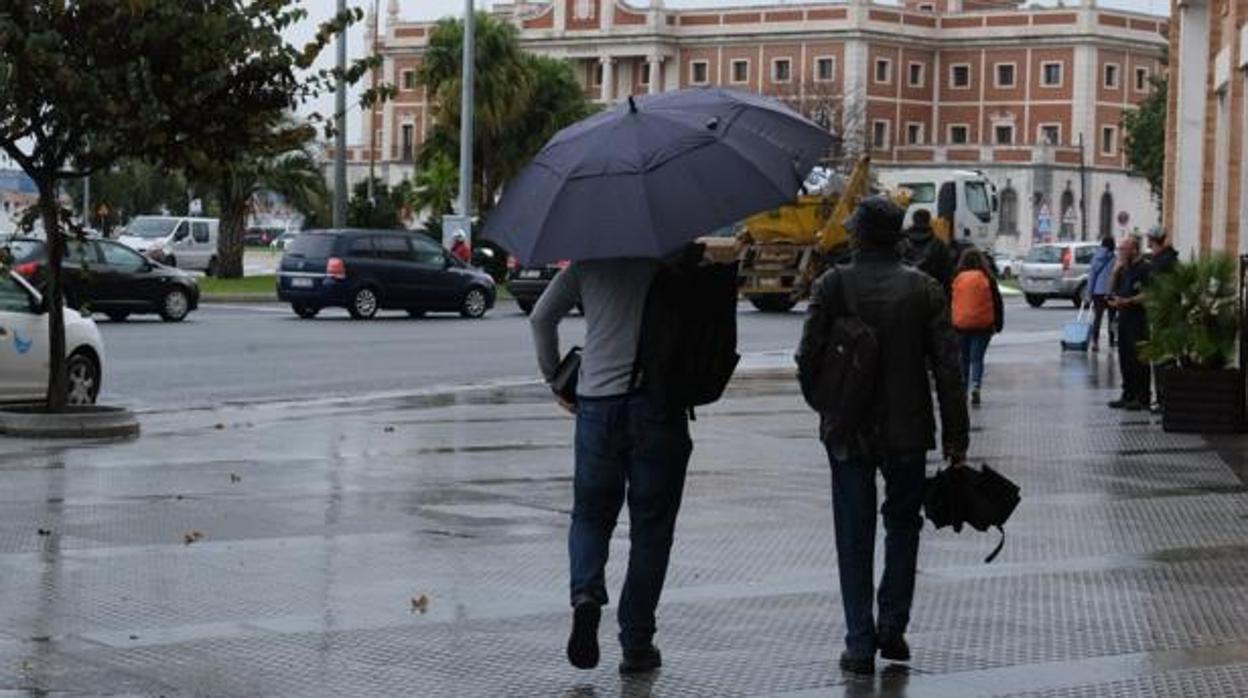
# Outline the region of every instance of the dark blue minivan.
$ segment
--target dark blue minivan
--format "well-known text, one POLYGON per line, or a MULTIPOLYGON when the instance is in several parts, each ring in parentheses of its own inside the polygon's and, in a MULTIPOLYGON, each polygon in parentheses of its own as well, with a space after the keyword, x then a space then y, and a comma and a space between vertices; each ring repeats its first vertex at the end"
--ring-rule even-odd
POLYGON ((277 275, 277 293, 280 300, 288 303, 300 318, 312 318, 324 307, 343 307, 356 319, 370 319, 381 309, 402 309, 416 318, 428 312, 458 312, 466 318, 480 318, 493 306, 496 298, 495 282, 487 273, 460 262, 427 236, 405 230, 307 230, 286 246, 277 275))

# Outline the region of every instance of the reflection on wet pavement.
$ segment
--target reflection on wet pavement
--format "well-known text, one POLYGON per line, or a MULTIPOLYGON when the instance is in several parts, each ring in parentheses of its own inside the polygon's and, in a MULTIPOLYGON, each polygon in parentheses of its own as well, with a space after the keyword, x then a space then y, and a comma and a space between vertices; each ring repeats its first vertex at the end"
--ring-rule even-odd
MULTIPOLYGON (((581 696, 702 696, 1243 695, 1248 685, 1248 532, 1247 441, 1163 434, 1148 418, 1104 411, 1116 380, 1109 361, 1021 345, 993 349, 985 407, 975 412, 974 454, 1021 482, 1024 496, 997 564, 981 564, 994 536, 925 531, 909 668, 884 664, 870 680, 844 677, 835 666, 843 630, 836 584, 827 464, 787 367, 742 379, 725 402, 700 412, 692 467, 657 638, 666 666, 650 678, 621 680, 611 614, 605 616, 603 666, 587 673, 567 668, 561 648, 567 628, 565 536, 571 486, 571 422, 547 402, 541 386, 501 387, 355 403, 348 400, 244 406, 145 416, 144 437, 136 442, 63 445, 0 441, 0 695, 581 696)), ((609 577, 617 589, 627 548, 627 520, 617 530, 609 577)))

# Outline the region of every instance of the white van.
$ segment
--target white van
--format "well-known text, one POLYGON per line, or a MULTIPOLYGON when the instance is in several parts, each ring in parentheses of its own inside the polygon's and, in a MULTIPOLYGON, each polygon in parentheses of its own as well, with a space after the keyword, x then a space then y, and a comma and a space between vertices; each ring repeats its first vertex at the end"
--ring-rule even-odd
POLYGON ((970 242, 982 249, 991 249, 995 240, 998 200, 995 186, 980 172, 968 170, 940 169, 881 169, 878 173, 878 181, 886 190, 908 189, 911 197, 905 220, 906 227, 911 226, 914 212, 920 209, 927 209, 934 219, 944 217, 953 222, 952 233, 959 240, 970 242))
POLYGON ((212 277, 218 269, 217 251, 219 219, 170 216, 138 216, 130 221, 117 240, 156 262, 189 270, 200 270, 212 277))

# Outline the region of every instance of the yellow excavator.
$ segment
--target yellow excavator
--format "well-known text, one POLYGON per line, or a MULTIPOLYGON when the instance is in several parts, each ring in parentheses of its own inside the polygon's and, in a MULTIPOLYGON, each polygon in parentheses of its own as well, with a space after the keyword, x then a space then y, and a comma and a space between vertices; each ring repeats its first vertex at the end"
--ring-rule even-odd
POLYGON ((859 160, 839 191, 827 194, 799 196, 793 203, 749 217, 744 223, 744 230, 737 237, 734 247, 739 263, 742 296, 760 310, 767 312, 786 312, 807 296, 813 283, 829 265, 849 259, 849 237, 843 223, 857 204, 870 190, 870 157, 864 156, 859 160))

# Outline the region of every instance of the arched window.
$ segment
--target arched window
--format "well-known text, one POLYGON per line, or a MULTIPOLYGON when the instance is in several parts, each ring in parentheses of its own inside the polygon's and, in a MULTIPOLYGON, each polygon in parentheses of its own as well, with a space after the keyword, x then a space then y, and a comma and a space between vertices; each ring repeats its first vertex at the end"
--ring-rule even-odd
POLYGON ((1065 240, 1070 240, 1074 238, 1075 222, 1077 215, 1074 210, 1074 196, 1072 191, 1068 189, 1062 193, 1061 201, 1060 212, 1061 217, 1060 239, 1065 240))
POLYGON ((1012 187, 1006 187, 999 195, 999 235, 1018 235, 1018 195, 1012 187))
POLYGON ((1106 190, 1101 198, 1099 217, 1099 234, 1101 238, 1104 238, 1113 236, 1113 220, 1114 199, 1111 192, 1106 190))

